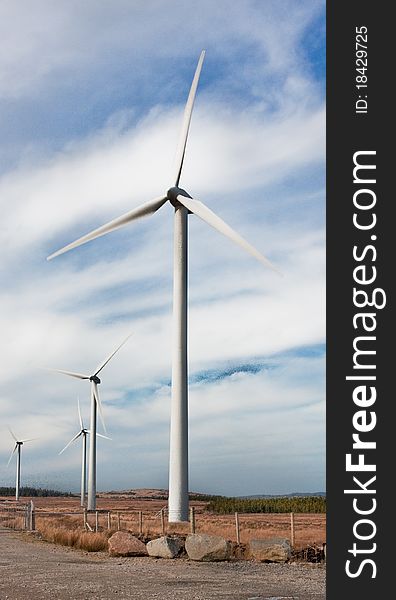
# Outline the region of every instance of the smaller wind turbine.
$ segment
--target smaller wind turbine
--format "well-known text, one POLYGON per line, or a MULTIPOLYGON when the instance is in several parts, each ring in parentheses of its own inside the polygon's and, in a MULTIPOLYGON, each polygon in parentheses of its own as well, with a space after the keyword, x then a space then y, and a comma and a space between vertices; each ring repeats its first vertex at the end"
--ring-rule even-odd
POLYGON ((16 471, 16 487, 15 498, 17 502, 19 500, 20 490, 20 485, 21 477, 20 479, 21 471, 21 448, 24 443, 32 441, 38 438, 34 438, 19 440, 17 438, 10 428, 8 427, 9 432, 15 441, 15 444, 7 464, 8 467, 15 452, 17 452, 16 471))
MULTIPOLYGON (((79 419, 80 428, 79 432, 75 435, 59 453, 60 456, 75 440, 82 436, 82 452, 81 475, 81 506, 85 506, 86 488, 86 473, 87 435, 91 432, 85 428, 81 414, 79 398, 77 398, 78 413, 79 419)), ((103 438, 109 440, 112 439, 97 432, 96 435, 103 438)))
POLYGON ((93 374, 89 375, 58 369, 48 369, 50 370, 82 380, 87 380, 91 382, 91 405, 90 428, 89 432, 91 436, 89 448, 88 490, 88 494, 87 509, 91 511, 96 509, 96 447, 97 425, 97 410, 101 419, 105 433, 106 429, 103 417, 102 406, 99 395, 98 386, 101 382, 98 375, 102 370, 132 335, 131 332, 123 341, 95 370, 93 374))

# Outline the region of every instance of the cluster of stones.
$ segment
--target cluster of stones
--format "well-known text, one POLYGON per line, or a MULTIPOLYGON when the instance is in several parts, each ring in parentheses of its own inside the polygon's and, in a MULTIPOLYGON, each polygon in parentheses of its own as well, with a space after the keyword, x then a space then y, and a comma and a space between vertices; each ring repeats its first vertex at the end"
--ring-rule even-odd
MULTIPOLYGON (((203 534, 189 534, 186 539, 175 536, 164 536, 150 541, 146 544, 138 538, 127 532, 119 531, 112 535, 108 541, 110 556, 149 556, 158 558, 172 559, 185 554, 190 560, 199 561, 225 561, 234 558, 234 545, 222 537, 203 534)), ((287 562, 291 556, 291 548, 288 540, 281 538, 261 539, 250 540, 248 550, 248 556, 260 562, 287 562)))

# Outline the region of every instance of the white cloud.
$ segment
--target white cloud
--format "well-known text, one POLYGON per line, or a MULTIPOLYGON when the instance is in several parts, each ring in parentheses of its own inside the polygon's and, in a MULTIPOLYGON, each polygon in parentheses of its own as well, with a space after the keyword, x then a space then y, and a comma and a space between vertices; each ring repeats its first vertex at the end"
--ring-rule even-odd
MULTIPOLYGON (((0 178, 0 192, 5 212, 1 227, 9 258, 33 242, 44 242, 55 238, 57 233, 74 225, 79 232, 130 209, 146 200, 164 193, 171 184, 172 162, 180 121, 180 113, 160 111, 146 119, 134 129, 117 135, 108 131, 106 137, 101 133, 92 140, 76 146, 52 159, 50 163, 34 169, 21 168, 0 178)), ((231 192, 249 193, 253 189, 280 179, 294 170, 324 161, 324 110, 294 115, 279 122, 275 121, 267 123, 255 116, 227 110, 222 115, 222 106, 201 105, 195 116, 182 182, 189 189, 205 197, 216 196, 222 197, 231 192)))
MULTIPOLYGON (((62 86, 71 86, 87 73, 104 71, 111 78, 111 70, 119 69, 119 61, 133 60, 134 69, 129 69, 130 78, 135 78, 134 70, 140 78, 143 70, 142 57, 149 55, 155 59, 165 58, 170 59, 180 55, 196 56, 198 50, 205 46, 218 57, 231 57, 233 61, 243 59, 247 48, 259 58, 266 72, 279 74, 289 69, 303 71, 298 45, 308 25, 324 9, 321 2, 295 2, 291 1, 258 3, 251 0, 245 0, 232 4, 224 0, 215 3, 204 0, 194 7, 194 17, 189 4, 180 0, 149 0, 144 3, 121 0, 102 0, 99 8, 95 0, 59 2, 54 3, 49 0, 36 0, 33 11, 30 0, 21 0, 17 3, 7 0, 1 3, 0 12, 2 51, 0 62, 0 97, 14 97, 41 92, 44 85, 53 86, 61 79, 62 86)), ((246 82, 264 73, 247 72, 246 82)))
MULTIPOLYGON (((323 371, 323 357, 272 361, 276 368, 255 373, 237 373, 223 380, 191 385, 190 399, 191 479, 193 488, 222 493, 249 493, 290 491, 290 481, 304 480, 304 472, 315 472, 318 454, 323 453, 324 438, 323 371), (315 385, 296 385, 296 372, 300 374, 309 369, 315 385), (278 469, 282 469, 282 486, 277 488, 273 479, 278 469), (244 472, 241 481, 235 481, 235 472, 244 472)), ((116 455, 121 473, 127 472, 133 462, 130 485, 140 486, 150 475, 166 479, 167 467, 169 391, 167 387, 159 389, 142 403, 135 403, 128 409, 118 407, 116 402, 106 406, 106 416, 112 423, 113 442, 101 442, 100 450, 102 483, 116 479, 122 485, 122 475, 112 475, 112 462, 116 455)), ((77 419, 75 400, 59 414, 60 407, 53 406, 51 415, 41 418, 42 438, 23 450, 26 454, 45 451, 48 456, 30 464, 28 478, 33 479, 46 467, 50 470, 56 464, 58 469, 64 470, 66 479, 78 471, 80 455, 77 444, 69 450, 67 457, 52 458, 76 431, 77 419), (59 422, 54 424, 55 414, 59 422)), ((25 436, 37 433, 37 417, 26 417, 18 429, 25 436)), ((306 491, 315 491, 315 485, 323 484, 323 479, 316 475, 306 479, 306 491)), ((87 416, 88 406, 82 395, 83 416, 87 416)), ((8 439, 4 439, 3 446, 6 453, 8 439)))

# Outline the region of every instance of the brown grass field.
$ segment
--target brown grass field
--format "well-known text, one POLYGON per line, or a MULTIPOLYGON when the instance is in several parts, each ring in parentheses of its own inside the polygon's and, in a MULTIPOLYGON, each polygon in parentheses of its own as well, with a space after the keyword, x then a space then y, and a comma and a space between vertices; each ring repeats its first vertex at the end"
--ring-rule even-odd
MULTIPOLYGON (((97 503, 99 531, 103 533, 94 540, 93 534, 83 534, 83 516, 78 497, 38 497, 33 499, 36 510, 36 527, 48 540, 88 550, 100 550, 106 548, 108 535, 119 528, 135 534, 139 534, 139 511, 142 512, 142 532, 144 536, 150 538, 167 533, 175 533, 186 534, 190 532, 190 523, 168 524, 165 516, 163 530, 160 512, 166 505, 166 497, 160 497, 159 490, 136 490, 132 493, 111 493, 99 494, 97 503), (110 513, 110 532, 108 529, 110 513)), ((284 537, 290 539, 290 513, 267 514, 239 514, 240 542, 244 545, 254 538, 284 537)), ((295 550, 311 546, 321 546, 326 540, 326 515, 314 513, 294 514, 295 538, 295 550)), ((206 502, 192 500, 189 505, 195 507, 196 532, 223 536, 232 541, 236 542, 235 515, 219 515, 205 512, 206 502)), ((95 515, 91 514, 87 517, 91 527, 95 528, 95 515)), ((27 502, 31 498, 21 498, 21 503, 27 502)), ((0 500, 10 500, 10 498, 0 498, 0 500)))

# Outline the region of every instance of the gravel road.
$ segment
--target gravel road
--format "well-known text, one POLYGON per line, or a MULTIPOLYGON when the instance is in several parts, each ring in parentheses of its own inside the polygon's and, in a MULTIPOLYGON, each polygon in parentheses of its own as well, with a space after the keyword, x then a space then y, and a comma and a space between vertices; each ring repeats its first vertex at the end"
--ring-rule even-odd
POLYGON ((249 561, 239 561, 223 563, 196 563, 183 559, 171 560, 147 558, 111 558, 105 553, 88 553, 58 546, 34 539, 26 535, 0 530, 0 600, 107 600, 112 599, 213 600, 325 600, 325 569, 319 565, 291 564, 287 565, 254 563, 249 561))

